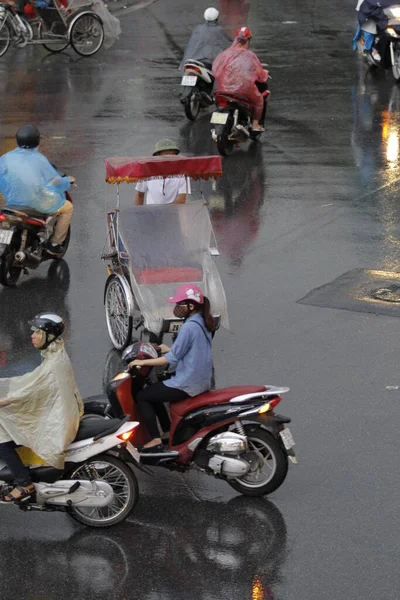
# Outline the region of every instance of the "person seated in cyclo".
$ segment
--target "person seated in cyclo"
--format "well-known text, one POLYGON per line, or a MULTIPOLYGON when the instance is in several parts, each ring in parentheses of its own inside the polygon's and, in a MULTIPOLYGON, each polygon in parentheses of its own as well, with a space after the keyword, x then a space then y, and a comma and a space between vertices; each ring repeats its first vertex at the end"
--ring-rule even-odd
POLYGON ((61 317, 51 313, 38 314, 30 323, 33 332, 31 338, 34 347, 41 350, 43 361, 33 372, 20 376, 9 378, 0 378, 0 457, 7 465, 14 477, 16 487, 2 498, 2 502, 26 501, 35 491, 30 474, 30 469, 25 466, 15 449, 17 445, 28 447, 40 458, 48 464, 58 469, 64 469, 64 451, 76 436, 83 411, 83 404, 75 380, 73 370, 62 339, 65 326, 61 317))
MULTIPOLYGON (((174 177, 158 178, 153 180, 138 182, 136 186, 136 194, 134 202, 135 205, 152 204, 182 204, 186 202, 187 194, 191 194, 190 179, 183 176, 174 177)), ((177 155, 181 152, 178 147, 172 140, 166 139, 161 139, 155 146, 153 156, 160 156, 177 155)))
MULTIPOLYGON (((212 377, 212 333, 215 327, 214 319, 210 310, 210 302, 197 285, 186 284, 179 287, 174 295, 167 300, 175 305, 173 313, 177 318, 181 318, 185 321, 178 333, 177 337, 171 348, 163 344, 159 345, 163 356, 155 359, 141 360, 136 359, 129 364, 129 368, 147 366, 176 366, 176 371, 170 379, 149 386, 140 391, 137 397, 138 407, 144 422, 152 439, 143 446, 142 452, 159 452, 163 450, 163 446, 157 424, 156 415, 153 404, 157 403, 178 402, 200 394, 210 390, 212 377)), ((169 438, 170 420, 165 406, 160 404, 157 408, 157 415, 165 438, 169 438)))
POLYGON ((383 10, 399 3, 392 0, 381 0, 377 2, 374 0, 358 0, 356 8, 358 20, 358 25, 357 30, 352 42, 353 50, 357 51, 357 42, 362 38, 364 41, 364 52, 368 52, 376 62, 380 62, 381 58, 380 54, 374 46, 376 36, 380 31, 384 31, 387 27, 388 23, 388 18, 383 10))
POLYGON ((53 235, 46 252, 52 255, 62 254, 63 250, 62 245, 66 238, 72 217, 73 211, 73 205, 66 197, 65 193, 75 181, 74 177, 69 176, 61 177, 46 157, 39 152, 40 133, 36 126, 26 124, 17 131, 16 138, 18 147, 0 157, 0 190, 6 201, 7 206, 20 206, 29 207, 43 214, 58 215, 53 235))
POLYGON ((256 131, 264 131, 264 128, 259 124, 264 108, 264 97, 259 84, 265 84, 268 78, 268 72, 263 67, 256 54, 249 50, 249 46, 253 35, 248 27, 241 27, 237 32, 235 40, 229 48, 225 50, 214 60, 212 72, 216 80, 216 90, 230 94, 242 96, 251 104, 252 110, 252 128, 256 131))
POLYGON ((191 60, 195 60, 203 62, 207 68, 211 68, 213 62, 217 55, 227 48, 231 43, 230 39, 223 28, 218 24, 219 12, 216 8, 210 7, 205 10, 204 15, 204 22, 196 27, 192 33, 184 53, 183 59, 180 65, 181 72, 186 61, 191 60))

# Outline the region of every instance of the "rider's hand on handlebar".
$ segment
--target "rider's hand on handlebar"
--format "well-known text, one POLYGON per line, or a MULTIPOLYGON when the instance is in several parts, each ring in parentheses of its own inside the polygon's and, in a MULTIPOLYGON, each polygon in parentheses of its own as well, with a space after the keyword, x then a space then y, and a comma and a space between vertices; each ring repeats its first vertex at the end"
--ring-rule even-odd
POLYGON ((143 367, 146 361, 135 359, 128 364, 128 368, 130 369, 143 367))
POLYGON ((75 177, 71 176, 69 176, 70 181, 71 185, 74 185, 76 181, 75 177))
POLYGON ((163 344, 160 344, 158 347, 161 353, 161 354, 165 354, 169 352, 170 350, 170 349, 167 345, 163 344))

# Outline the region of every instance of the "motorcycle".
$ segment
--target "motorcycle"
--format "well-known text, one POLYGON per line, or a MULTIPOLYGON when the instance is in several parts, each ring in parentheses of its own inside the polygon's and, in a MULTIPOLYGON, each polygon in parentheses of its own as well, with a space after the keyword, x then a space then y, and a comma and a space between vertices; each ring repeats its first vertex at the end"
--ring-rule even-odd
MULTIPOLYGON (((61 260, 65 255, 70 242, 71 228, 68 229, 67 235, 62 247, 62 252, 55 256, 47 253, 47 246, 53 234, 58 215, 43 214, 30 207, 20 206, 2 206, 0 210, 0 283, 4 286, 12 286, 17 283, 22 273, 28 274, 28 269, 37 269, 43 261, 51 259, 61 260)), ((71 196, 66 191, 66 199, 72 202, 71 196)))
POLYGON ((205 108, 213 104, 212 92, 214 83, 214 78, 211 71, 212 66, 210 63, 193 60, 185 61, 184 70, 184 74, 182 78, 181 83, 183 90, 180 101, 183 104, 186 116, 189 120, 194 121, 197 117, 201 108, 205 108))
MULTIPOLYGON (((112 526, 125 520, 134 508, 138 499, 138 481, 128 463, 138 466, 140 458, 137 450, 130 442, 139 424, 135 422, 127 422, 129 417, 110 419, 92 415, 83 417, 75 440, 66 450, 65 468, 61 471, 50 466, 43 466, 43 462, 27 448, 19 449, 22 460, 31 466, 31 475, 36 491, 30 498, 13 502, 22 510, 28 512, 34 511, 49 512, 60 511, 66 513, 79 522, 88 526, 102 528, 112 526)), ((13 476, 6 465, 0 461, 0 492, 6 495, 13 487, 13 476)))
MULTIPOLYGON (((251 112, 251 106, 247 99, 239 95, 235 95, 219 91, 215 91, 214 96, 217 107, 217 111, 213 112, 211 116, 211 124, 215 126, 211 130, 211 134, 213 141, 217 143, 217 147, 220 154, 224 156, 231 154, 234 148, 247 141, 257 141, 261 137, 262 132, 252 129, 251 112)), ((262 83, 256 82, 257 87, 264 98, 264 106, 262 116, 259 122, 262 127, 264 126, 267 109, 267 100, 270 93, 268 89, 268 77, 267 81, 262 83)))
MULTIPOLYGON (((246 496, 261 496, 272 493, 284 482, 288 469, 288 457, 296 464, 293 436, 286 425, 291 422, 290 418, 277 414, 274 410, 281 400, 281 395, 287 392, 289 388, 255 385, 231 387, 209 392, 170 405, 171 427, 167 450, 159 453, 140 453, 141 462, 146 465, 159 466, 183 472, 195 467, 207 474, 224 480, 235 490, 246 496)), ((151 367, 145 366, 129 371, 129 367, 115 375, 107 384, 106 397, 100 396, 88 398, 85 403, 85 413, 104 415, 115 418, 128 414, 136 421, 140 421, 140 413, 135 403, 136 396, 144 386, 166 378, 164 374, 157 376, 151 367)), ((159 354, 158 346, 146 342, 137 342, 126 349, 121 357, 127 364, 135 359, 156 358, 159 354)), ((143 423, 139 424, 135 437, 136 445, 144 445, 149 439, 149 435, 143 423)))
POLYGON ((361 27, 361 34, 354 47, 370 67, 380 67, 386 70, 392 70, 393 77, 396 81, 400 81, 400 5, 384 9, 384 12, 388 18, 388 25, 386 29, 378 34, 378 30, 375 23, 369 19, 366 24, 361 27), (375 36, 371 51, 365 50, 365 44, 363 32, 364 30, 375 36))

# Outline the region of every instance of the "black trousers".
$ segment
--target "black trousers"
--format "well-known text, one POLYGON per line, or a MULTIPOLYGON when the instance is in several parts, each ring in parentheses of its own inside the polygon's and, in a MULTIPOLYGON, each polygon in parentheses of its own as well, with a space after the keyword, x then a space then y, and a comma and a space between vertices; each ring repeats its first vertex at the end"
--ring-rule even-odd
POLYGON ((182 390, 166 386, 162 381, 142 389, 137 396, 138 407, 144 423, 145 424, 152 439, 160 437, 160 433, 157 424, 157 417, 163 432, 167 432, 170 428, 170 420, 164 403, 178 402, 189 398, 188 394, 182 390))
POLYGON ((12 441, 10 442, 0 443, 0 458, 4 461, 14 477, 15 483, 21 486, 26 487, 32 484, 30 473, 30 469, 25 466, 16 451, 16 444, 12 441))

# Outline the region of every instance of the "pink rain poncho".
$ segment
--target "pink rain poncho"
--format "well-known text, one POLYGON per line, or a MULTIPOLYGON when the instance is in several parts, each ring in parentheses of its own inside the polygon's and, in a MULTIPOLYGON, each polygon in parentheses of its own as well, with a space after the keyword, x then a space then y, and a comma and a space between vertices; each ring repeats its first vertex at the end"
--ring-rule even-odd
POLYGON ((252 104, 252 117, 255 119, 260 119, 263 111, 263 96, 256 87, 255 82, 265 82, 268 78, 268 73, 263 69, 262 65, 256 55, 240 42, 237 36, 230 47, 217 56, 214 61, 212 70, 213 74, 216 79, 216 90, 222 92, 245 97, 252 104))

